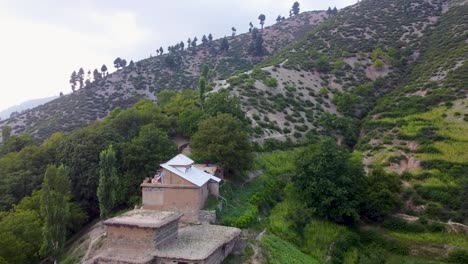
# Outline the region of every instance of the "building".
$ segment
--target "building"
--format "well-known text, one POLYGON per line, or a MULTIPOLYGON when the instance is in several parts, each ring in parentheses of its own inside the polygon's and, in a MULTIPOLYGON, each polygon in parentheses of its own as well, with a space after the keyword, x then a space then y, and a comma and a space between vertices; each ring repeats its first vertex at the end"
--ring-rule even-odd
POLYGON ((221 179, 194 166, 194 161, 181 153, 167 162, 160 165, 160 169, 152 179, 147 178, 141 185, 142 193, 142 203, 143 209, 154 210, 163 210, 180 212, 184 214, 182 221, 197 222, 198 215, 198 211, 203 208, 209 194, 219 196, 219 184, 221 179))
POLYGON ((107 231, 107 237, 102 248, 98 250, 94 256, 84 262, 88 264, 105 264, 109 263, 130 264, 220 264, 232 250, 241 232, 239 228, 211 225, 193 225, 180 228, 178 224, 182 214, 175 212, 136 209, 114 218, 103 221, 107 231))

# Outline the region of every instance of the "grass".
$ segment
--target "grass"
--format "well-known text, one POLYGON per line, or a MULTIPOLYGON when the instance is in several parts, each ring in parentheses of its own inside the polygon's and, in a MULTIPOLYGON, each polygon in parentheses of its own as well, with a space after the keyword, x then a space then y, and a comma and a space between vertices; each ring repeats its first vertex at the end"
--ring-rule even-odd
POLYGON ((268 263, 273 264, 312 264, 319 263, 316 259, 310 256, 305 254, 292 244, 272 234, 268 234, 263 237, 262 242, 262 246, 268 258, 268 263))
POLYGON ((220 214, 223 224, 245 228, 251 226, 258 219, 259 209, 265 209, 265 207, 272 207, 278 201, 285 183, 280 176, 290 174, 294 169, 293 158, 298 150, 278 151, 261 154, 254 159, 254 170, 261 171, 264 173, 247 183, 238 184, 227 182, 221 186, 221 192, 228 202, 224 206, 220 214))
POLYGON ((405 264, 443 264, 447 262, 442 262, 434 260, 430 260, 422 258, 411 256, 406 256, 391 254, 389 254, 385 257, 387 257, 387 263, 392 264, 392 263, 405 264))
POLYGON ((468 249, 468 239, 467 235, 463 234, 447 233, 431 233, 427 232, 423 233, 410 233, 392 232, 388 232, 389 236, 396 238, 405 242, 414 243, 429 244, 444 245, 448 245, 468 249))
POLYGON ((348 231, 346 227, 330 222, 319 220, 312 220, 312 222, 305 227, 304 232, 304 247, 306 252, 320 260, 325 261, 331 244, 335 241, 342 235, 348 231))

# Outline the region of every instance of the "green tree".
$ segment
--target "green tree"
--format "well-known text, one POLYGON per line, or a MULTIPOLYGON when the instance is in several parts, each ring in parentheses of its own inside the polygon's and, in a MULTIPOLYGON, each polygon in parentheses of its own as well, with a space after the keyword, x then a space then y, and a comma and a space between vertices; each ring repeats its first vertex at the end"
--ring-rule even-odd
POLYGON ((241 121, 229 114, 220 114, 200 122, 199 129, 193 136, 191 146, 196 157, 203 160, 210 160, 218 163, 223 166, 227 173, 237 175, 251 166, 252 160, 251 149, 247 133, 241 121))
POLYGON ((4 142, 8 141, 11 135, 11 132, 12 130, 10 126, 5 125, 5 126, 2 127, 2 142, 4 142))
POLYGON ((262 30, 266 19, 266 16, 264 14, 260 14, 258 18, 260 22, 261 28, 262 30))
POLYGON ((226 53, 229 49, 229 42, 226 36, 222 39, 220 47, 221 52, 222 51, 226 51, 226 53))
POLYGON ((70 183, 68 179, 66 170, 64 166, 49 165, 46 171, 42 187, 41 198, 41 213, 44 218, 43 235, 43 242, 40 251, 41 255, 51 257, 55 262, 63 251, 66 237, 66 228, 68 223, 70 211, 69 207, 70 187, 70 183))
POLYGON ((318 71, 323 72, 327 72, 330 68, 329 60, 328 60, 327 56, 323 55, 317 60, 316 59, 315 65, 318 71))
POLYGON ((123 185, 130 189, 130 193, 134 190, 138 190, 141 183, 145 177, 148 177, 153 175, 159 167, 160 164, 173 157, 177 152, 176 145, 168 138, 167 134, 159 129, 153 124, 149 124, 141 127, 137 137, 133 138, 130 142, 124 144, 122 151, 123 165, 126 171, 130 174, 132 178, 126 179, 123 185))
POLYGON ((229 114, 244 122, 246 121, 245 114, 241 108, 241 104, 239 98, 230 94, 228 90, 224 89, 220 89, 220 90, 214 93, 210 93, 207 98, 204 110, 208 116, 215 116, 219 114, 229 114))
POLYGON ((299 154, 295 161, 295 166, 296 170, 291 179, 295 187, 303 198, 306 205, 314 210, 317 216, 330 220, 343 223, 352 223, 359 219, 360 207, 363 199, 365 180, 361 160, 352 159, 350 155, 346 150, 339 147, 333 139, 326 139, 318 144, 310 146, 299 154))
POLYGON ((202 68, 201 77, 200 75, 199 84, 199 95, 200 103, 203 109, 203 106, 205 99, 206 84, 208 77, 209 69, 208 65, 204 64, 202 68))
POLYGON ((118 188, 117 163, 116 154, 111 144, 107 149, 103 150, 100 154, 99 171, 99 186, 98 184, 97 194, 99 201, 100 215, 102 219, 108 216, 110 212, 116 204, 116 195, 118 191, 117 188, 118 188))
POLYGON ((70 83, 72 91, 75 92, 76 89, 77 75, 76 71, 73 71, 70 77, 69 83, 70 83))
POLYGON ((205 45, 208 41, 207 37, 205 36, 207 35, 203 35, 201 40, 203 45, 205 45))
POLYGON ((104 63, 101 68, 102 77, 106 76, 107 75, 107 71, 108 71, 107 67, 104 63))
POLYGON ((370 172, 367 178, 367 196, 365 201, 363 213, 370 219, 374 221, 382 221, 385 217, 399 208, 402 202, 399 196, 401 186, 399 176, 393 173, 391 174, 386 173, 382 168, 378 167, 370 172))
POLYGON ((297 2, 294 2, 294 3, 291 10, 293 14, 297 16, 300 12, 300 6, 299 2, 295 1, 297 2))

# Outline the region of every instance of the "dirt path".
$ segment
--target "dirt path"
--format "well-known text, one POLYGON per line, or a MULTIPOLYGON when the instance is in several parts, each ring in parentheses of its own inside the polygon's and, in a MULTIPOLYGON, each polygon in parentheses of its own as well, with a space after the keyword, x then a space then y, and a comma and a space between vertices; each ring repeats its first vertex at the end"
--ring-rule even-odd
POLYGON ((251 264, 259 264, 263 263, 263 258, 261 254, 261 249, 258 243, 260 243, 266 231, 266 229, 265 229, 260 233, 259 233, 255 239, 255 243, 249 243, 249 244, 252 248, 254 252, 254 253, 251 258, 250 261, 251 264))

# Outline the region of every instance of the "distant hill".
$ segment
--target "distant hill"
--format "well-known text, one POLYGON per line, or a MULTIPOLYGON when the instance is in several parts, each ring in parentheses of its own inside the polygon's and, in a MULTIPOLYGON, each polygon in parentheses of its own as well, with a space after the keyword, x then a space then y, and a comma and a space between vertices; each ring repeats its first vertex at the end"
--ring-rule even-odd
POLYGON ((0 114, 0 119, 3 120, 9 118, 11 114, 12 113, 16 112, 21 113, 21 112, 38 106, 44 104, 57 98, 59 96, 51 96, 53 97, 42 98, 30 100, 17 105, 13 106, 1 111, 0 114))
POLYGON ((237 72, 245 71, 289 45, 302 38, 308 32, 327 18, 325 11, 316 11, 312 12, 306 12, 288 18, 262 30, 263 42, 261 54, 254 54, 252 37, 250 32, 227 38, 229 45, 229 50, 221 50, 222 38, 187 49, 177 51, 136 62, 96 81, 74 93, 60 97, 48 103, 25 112, 13 118, 0 122, 0 127, 6 125, 12 127, 14 133, 30 133, 40 140, 47 138, 54 132, 61 131, 70 131, 84 126, 104 117, 116 107, 126 108, 143 98, 156 101, 155 93, 163 89, 173 89, 177 90, 197 87, 200 70, 203 64, 208 64, 212 70, 211 76, 213 80, 226 78, 237 72))

